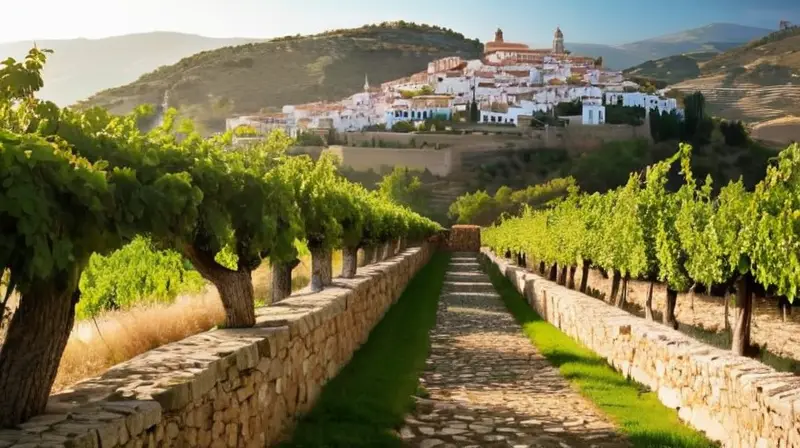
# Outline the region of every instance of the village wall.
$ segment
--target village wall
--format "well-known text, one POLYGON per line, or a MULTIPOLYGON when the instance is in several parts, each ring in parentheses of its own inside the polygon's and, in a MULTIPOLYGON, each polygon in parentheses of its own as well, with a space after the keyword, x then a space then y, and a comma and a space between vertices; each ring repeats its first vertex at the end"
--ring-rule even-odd
POLYGON ((745 448, 789 447, 800 446, 800 384, 792 373, 780 373, 755 360, 706 345, 666 326, 637 317, 594 298, 566 288, 513 265, 507 261, 482 248, 481 260, 496 265, 537 312, 550 323, 603 357, 625 375, 651 388, 666 406, 677 409, 679 417, 692 426, 705 432, 709 438, 722 442, 724 447, 745 448))
POLYGON ((20 429, 0 431, 0 446, 97 448, 128 447, 265 447, 275 443, 290 430, 295 420, 311 408, 324 384, 339 372, 393 303, 398 299, 409 280, 429 259, 432 249, 427 243, 421 247, 411 248, 383 262, 360 268, 355 279, 335 279, 333 286, 319 293, 300 292, 275 305, 257 309, 257 324, 255 328, 214 330, 163 346, 118 365, 99 377, 82 382, 70 389, 51 397, 46 414, 36 417, 21 425, 20 429))
POLYGON ((327 150, 340 158, 343 166, 349 167, 357 171, 367 171, 371 169, 378 173, 383 166, 393 167, 398 165, 421 171, 427 169, 436 176, 447 176, 460 166, 460 158, 454 162, 454 152, 451 148, 436 150, 429 148, 424 149, 406 148, 386 148, 331 146, 327 150))

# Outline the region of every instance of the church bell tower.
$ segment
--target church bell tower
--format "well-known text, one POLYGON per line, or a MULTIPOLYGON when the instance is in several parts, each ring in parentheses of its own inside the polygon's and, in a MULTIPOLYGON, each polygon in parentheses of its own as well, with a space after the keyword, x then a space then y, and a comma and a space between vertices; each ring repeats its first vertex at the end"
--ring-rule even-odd
POLYGON ((553 45, 553 53, 558 54, 564 54, 565 49, 564 46, 564 37, 562 32, 558 26, 554 34, 553 45))

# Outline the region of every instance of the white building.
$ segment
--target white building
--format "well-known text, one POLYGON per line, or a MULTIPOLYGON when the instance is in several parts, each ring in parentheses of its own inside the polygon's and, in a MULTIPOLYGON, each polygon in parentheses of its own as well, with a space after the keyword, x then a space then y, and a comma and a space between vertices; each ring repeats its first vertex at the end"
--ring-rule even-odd
POLYGON ((663 113, 669 113, 677 110, 677 101, 673 98, 666 98, 639 92, 605 92, 605 101, 607 105, 620 105, 628 107, 644 107, 648 114, 651 109, 656 109, 663 113))
POLYGON ((585 125, 600 125, 605 123, 606 117, 606 108, 602 104, 601 97, 585 98, 582 104, 582 123, 585 125))

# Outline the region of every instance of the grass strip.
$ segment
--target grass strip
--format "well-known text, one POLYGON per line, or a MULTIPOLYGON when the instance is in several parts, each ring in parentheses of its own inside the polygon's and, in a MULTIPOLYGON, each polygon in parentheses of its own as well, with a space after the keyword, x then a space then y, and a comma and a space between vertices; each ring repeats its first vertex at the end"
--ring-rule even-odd
POLYGON ((409 283, 398 301, 393 305, 371 333, 367 342, 361 347, 343 370, 325 386, 315 407, 298 423, 291 440, 279 446, 283 447, 349 447, 401 447, 402 443, 394 433, 403 423, 405 415, 413 409, 413 399, 429 350, 429 331, 435 323, 438 301, 450 255, 442 251, 434 254, 428 264, 421 269, 409 283))
POLYGON ((687 426, 680 421, 675 411, 664 406, 655 394, 636 382, 628 379, 608 365, 605 360, 546 321, 533 310, 509 280, 501 274, 497 266, 492 263, 483 263, 484 267, 509 311, 522 326, 524 333, 548 361, 557 368, 564 377, 616 423, 618 428, 635 447, 703 448, 719 446, 709 440, 701 433, 687 426))

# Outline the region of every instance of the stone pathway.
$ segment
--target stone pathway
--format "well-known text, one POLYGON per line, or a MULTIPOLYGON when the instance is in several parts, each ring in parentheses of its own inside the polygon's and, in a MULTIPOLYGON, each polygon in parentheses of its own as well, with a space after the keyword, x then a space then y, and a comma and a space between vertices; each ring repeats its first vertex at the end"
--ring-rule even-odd
POLYGON ((409 447, 431 448, 470 447, 556 448, 583 447, 626 447, 630 445, 614 431, 613 425, 589 402, 573 390, 557 370, 550 365, 523 334, 520 327, 506 309, 487 276, 480 269, 476 254, 454 254, 447 273, 439 305, 436 325, 431 334, 431 351, 420 385, 431 395, 426 399, 419 399, 415 413, 407 417, 400 435, 409 447))

